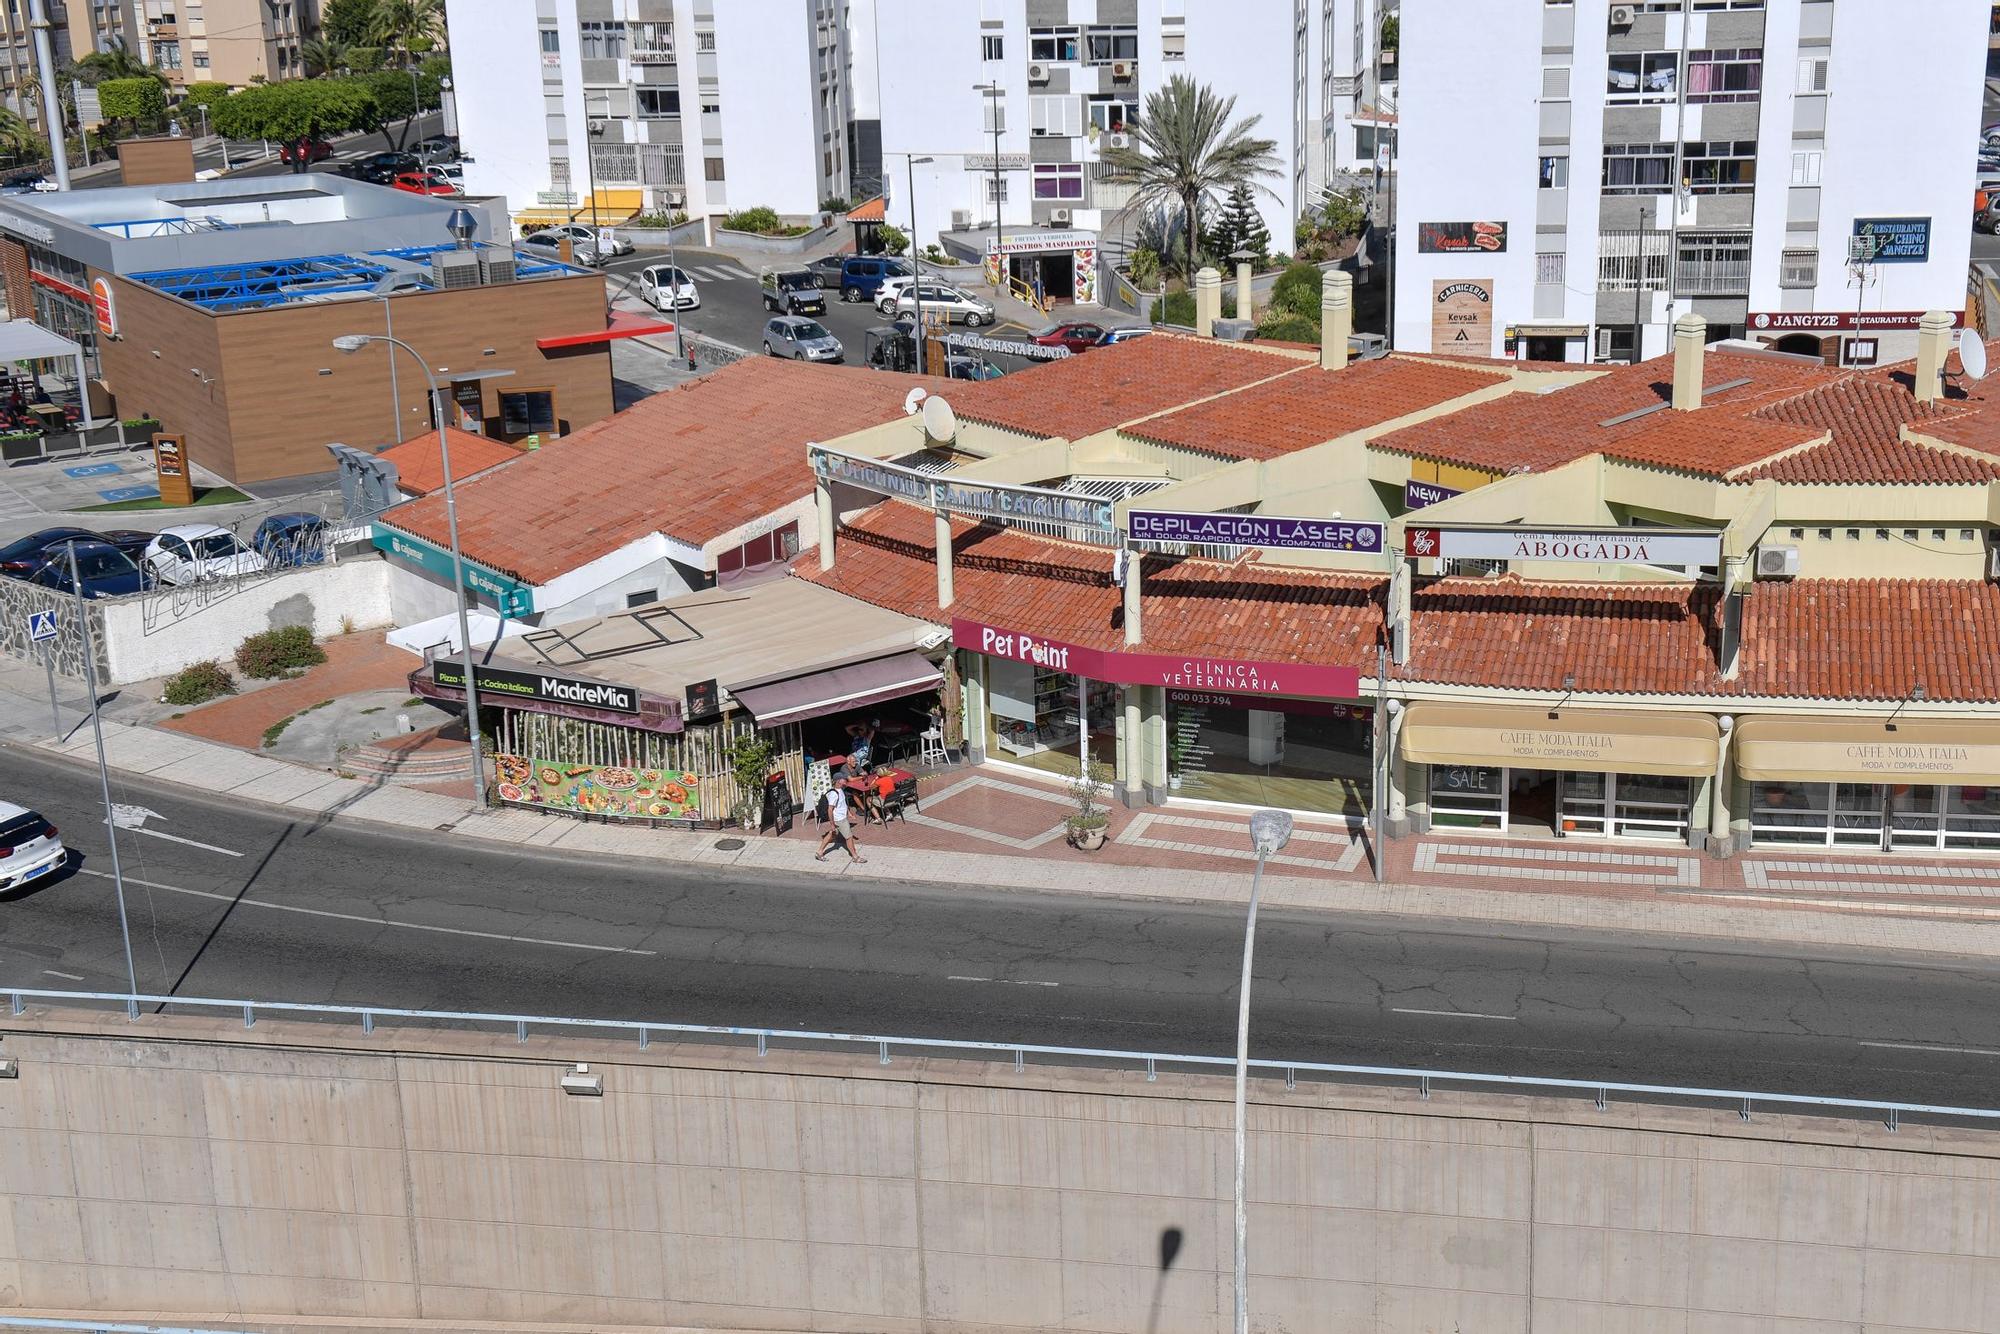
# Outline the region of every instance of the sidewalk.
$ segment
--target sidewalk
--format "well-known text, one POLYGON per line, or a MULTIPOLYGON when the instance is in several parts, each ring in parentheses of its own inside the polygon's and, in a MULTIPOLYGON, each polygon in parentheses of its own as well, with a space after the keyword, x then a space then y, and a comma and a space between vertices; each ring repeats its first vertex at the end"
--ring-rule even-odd
MULTIPOLYGON (((1252 863, 1243 813, 1182 807, 1114 811, 1110 843, 1093 855, 1068 849, 1060 832, 1067 799, 1060 786, 1006 770, 962 770, 933 777, 909 821, 862 831, 865 869, 836 853, 816 863, 817 826, 801 819, 788 837, 641 829, 518 810, 473 811, 461 796, 350 779, 184 733, 113 719, 105 725, 108 762, 121 775, 192 787, 210 795, 271 805, 319 821, 350 818, 434 836, 441 832, 531 851, 622 856, 817 876, 855 886, 877 879, 1001 890, 1213 904, 1235 911, 1247 901, 1252 863)), ((1986 860, 1850 859, 1760 855, 1723 863, 1671 846, 1546 844, 1424 837, 1391 843, 1387 884, 1375 885, 1360 832, 1335 819, 1300 822, 1289 847, 1269 862, 1264 897, 1276 909, 1388 914, 1411 920, 1655 933, 1676 940, 1919 952, 2000 959, 2000 866, 1986 860)), ((88 727, 51 740, 47 699, 38 668, 0 660, 0 732, 85 765, 95 761, 88 727)))

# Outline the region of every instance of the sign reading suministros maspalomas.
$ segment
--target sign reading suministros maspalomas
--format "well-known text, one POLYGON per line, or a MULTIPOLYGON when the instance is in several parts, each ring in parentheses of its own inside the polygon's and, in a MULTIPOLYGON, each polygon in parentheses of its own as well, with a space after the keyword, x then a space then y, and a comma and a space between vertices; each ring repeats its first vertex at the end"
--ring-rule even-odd
POLYGON ((1208 655, 1150 655, 1106 651, 1046 638, 1026 631, 954 617, 952 628, 955 647, 1114 684, 1163 686, 1172 689, 1212 691, 1241 696, 1287 695, 1314 698, 1350 699, 1359 697, 1359 669, 1325 664, 1291 664, 1232 659, 1208 655))
POLYGON ((1633 563, 1681 566, 1712 566, 1720 563, 1721 533, 1711 530, 1659 528, 1590 527, 1560 530, 1533 529, 1515 526, 1475 527, 1434 527, 1411 525, 1405 532, 1405 556, 1578 563, 1633 563))
MULTIPOLYGON (((475 666, 477 690, 489 696, 553 702, 628 714, 638 714, 639 706, 637 690, 629 686, 541 673, 487 666, 475 666)), ((437 686, 462 690, 466 684, 463 664, 441 659, 432 664, 432 679, 437 686)))
POLYGON ((1108 535, 1114 531, 1111 502, 1099 498, 1034 487, 954 480, 950 476, 926 473, 914 468, 853 455, 818 444, 808 444, 809 461, 817 478, 824 484, 839 483, 958 514, 1010 523, 1033 522, 1080 526, 1108 535))
POLYGON ((1249 547, 1377 553, 1383 549, 1384 525, 1374 522, 1285 517, 1249 514, 1166 511, 1133 509, 1127 512, 1127 530, 1132 541, 1228 545, 1249 547))

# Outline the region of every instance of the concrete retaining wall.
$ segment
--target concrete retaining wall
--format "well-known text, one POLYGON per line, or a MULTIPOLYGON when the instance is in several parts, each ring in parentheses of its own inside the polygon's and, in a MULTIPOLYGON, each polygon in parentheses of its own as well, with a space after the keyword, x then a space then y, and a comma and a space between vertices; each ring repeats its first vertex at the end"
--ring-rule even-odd
MULTIPOLYGON (((1163 1286, 1160 1332, 1222 1334, 1230 1325, 1230 1114, 1227 1081, 932 1062, 876 1066, 872 1055, 788 1056, 412 1033, 364 1040, 404 1050, 367 1052, 352 1029, 147 1019, 139 1033, 202 1035, 201 1043, 135 1038, 125 1019, 51 1021, 29 1014, 4 1037, 21 1077, 0 1083, 0 1306, 284 1330, 310 1315, 316 1330, 510 1328, 702 1327, 935 1334, 1144 1330, 1161 1228, 1184 1228, 1186 1248, 1163 1286), (584 1057, 604 1077, 602 1099, 558 1092, 559 1062, 584 1057)), ((1254 1329, 1295 1334, 1601 1334, 1987 1330, 2000 1308, 2000 1167, 1992 1134, 1764 1117, 1511 1099, 1327 1089, 1257 1086, 1250 1143, 1254 1329)))
POLYGON ((716 224, 713 229, 717 245, 735 254, 778 258, 798 256, 828 241, 839 228, 839 224, 817 227, 812 231, 791 237, 771 236, 731 230, 716 224))

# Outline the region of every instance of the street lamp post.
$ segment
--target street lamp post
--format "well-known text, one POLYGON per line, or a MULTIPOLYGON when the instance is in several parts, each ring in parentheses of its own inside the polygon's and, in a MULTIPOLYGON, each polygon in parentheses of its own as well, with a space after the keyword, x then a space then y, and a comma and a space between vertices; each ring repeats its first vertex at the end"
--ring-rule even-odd
POLYGON ((94 647, 75 547, 77 538, 65 543, 73 592, 76 596, 76 611, 85 683, 89 698, 91 718, 96 748, 110 857, 129 986, 128 1015, 137 1018, 136 969, 132 950, 113 806, 101 720, 94 660, 94 647))
POLYGON ((482 809, 485 805, 481 740, 473 647, 469 627, 464 561, 461 550, 455 504, 454 478, 449 457, 446 414, 437 379, 426 362, 409 344, 388 335, 365 334, 344 334, 332 339, 335 349, 350 354, 374 342, 386 343, 411 355, 423 370, 437 421, 443 492, 448 523, 449 544, 453 567, 454 593, 465 682, 466 713, 471 755, 474 809, 482 809))
POLYGON ((1247 1051, 1249 1030, 1253 951, 1262 873, 1266 859, 1287 845, 1292 831, 1292 817, 1284 811, 1263 808, 1250 816, 1250 834, 1256 861, 1245 931, 1239 1005, 1234 1098, 1234 1279, 1234 1334, 1248 1334, 1247 1273, 1246 1137, 1247 1051))
POLYGON ((909 203, 911 228, 909 238, 911 265, 913 277, 910 286, 916 324, 917 374, 928 373, 922 301, 921 297, 922 271, 917 256, 917 218, 914 188, 914 165, 929 164, 935 161, 934 157, 906 155, 906 167, 910 198, 909 203))
MULTIPOLYGON (((598 201, 594 174, 595 140, 603 135, 606 129, 604 122, 591 119, 590 100, 586 95, 585 102, 586 126, 586 154, 587 182, 591 195, 591 211, 593 240, 598 245, 602 245, 598 209, 598 201)), ((611 113, 610 95, 605 93, 605 112, 607 119, 611 113)))
POLYGON ((995 224, 995 262, 994 285, 997 292, 1005 286, 999 267, 1004 263, 1003 234, 1004 199, 1001 160, 1002 103, 999 99, 1004 96, 1004 90, 995 82, 974 85, 975 90, 979 91, 992 100, 989 105, 989 118, 992 127, 995 224))

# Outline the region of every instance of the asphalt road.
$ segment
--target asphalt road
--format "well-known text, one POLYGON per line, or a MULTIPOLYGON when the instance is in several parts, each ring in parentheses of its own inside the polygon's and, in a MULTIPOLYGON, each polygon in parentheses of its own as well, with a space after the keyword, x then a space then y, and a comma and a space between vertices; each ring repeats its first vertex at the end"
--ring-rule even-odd
MULTIPOLYGON (((1232 1051, 1242 917, 1230 910, 773 875, 506 851, 336 821, 316 826, 252 805, 191 799, 183 789, 118 782, 114 800, 158 813, 120 838, 141 990, 185 995, 727 1024, 1213 1054, 1232 1051)), ((1986 965, 1920 963, 1889 956, 1816 957, 1789 950, 1671 947, 1643 939, 1408 923, 1391 919, 1269 912, 1260 920, 1252 1051, 1270 1058, 1387 1064, 2000 1107, 2000 977, 1986 965)), ((0 986, 122 991, 125 977, 95 772, 13 748, 0 749, 0 794, 38 805, 82 856, 67 877, 0 901, 0 986)))

